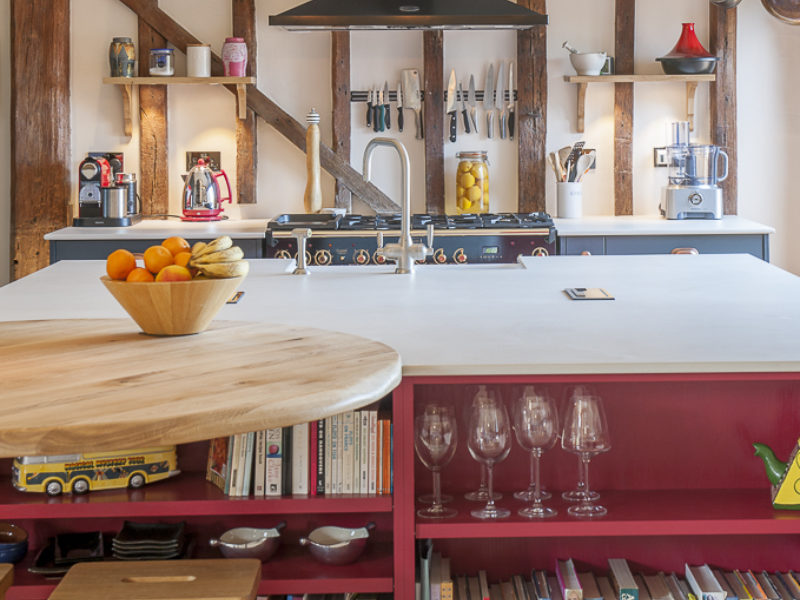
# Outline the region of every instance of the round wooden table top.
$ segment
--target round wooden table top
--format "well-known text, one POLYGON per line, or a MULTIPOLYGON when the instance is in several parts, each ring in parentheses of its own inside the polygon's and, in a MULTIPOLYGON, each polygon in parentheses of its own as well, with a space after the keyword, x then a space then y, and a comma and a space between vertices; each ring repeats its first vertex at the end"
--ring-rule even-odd
POLYGON ((161 337, 142 334, 130 319, 80 320, 0 321, 0 456, 35 455, 132 448, 153 445, 182 443, 311 421, 368 405, 390 393, 401 380, 401 362, 398 353, 384 344, 339 332, 266 323, 218 321, 197 335, 161 337))

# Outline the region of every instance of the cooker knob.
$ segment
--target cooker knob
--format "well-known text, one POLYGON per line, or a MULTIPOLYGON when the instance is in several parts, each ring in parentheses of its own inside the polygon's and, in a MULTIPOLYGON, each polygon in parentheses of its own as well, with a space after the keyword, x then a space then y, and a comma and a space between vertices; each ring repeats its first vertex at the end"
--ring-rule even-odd
POLYGON ((355 252, 354 259, 355 263, 360 265, 367 264, 370 259, 369 253, 365 249, 360 249, 355 252))
POLYGON ((332 262, 332 257, 330 251, 323 249, 315 252, 314 256, 314 260, 317 265, 328 265, 332 262))
POLYGON ((380 251, 381 250, 377 250, 372 254, 372 259, 375 264, 377 264, 381 265, 386 263, 386 259, 380 251))
POLYGON ((453 258, 456 263, 462 264, 467 262, 467 257, 464 252, 463 248, 459 248, 454 252, 453 258))
POLYGON ((441 248, 435 250, 433 257, 434 262, 438 264, 443 264, 447 262, 447 257, 443 249, 441 248))
POLYGON ((283 259, 291 259, 292 257, 291 253, 288 250, 282 249, 275 253, 274 258, 283 259))
POLYGON ((548 250, 546 248, 542 247, 535 247, 531 253, 532 256, 548 256, 549 254, 548 250))

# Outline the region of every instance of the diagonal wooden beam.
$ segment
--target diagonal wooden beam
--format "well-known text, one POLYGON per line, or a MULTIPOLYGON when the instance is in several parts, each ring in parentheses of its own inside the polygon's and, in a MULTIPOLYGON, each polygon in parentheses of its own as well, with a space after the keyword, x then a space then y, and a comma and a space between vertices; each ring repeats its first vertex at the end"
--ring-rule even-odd
MULTIPOLYGON (((400 207, 372 184, 364 181, 361 173, 357 172, 341 157, 325 144, 320 144, 320 163, 323 168, 343 184, 373 209, 380 212, 398 212, 400 207)), ((254 86, 247 86, 247 106, 299 149, 305 152, 305 127, 254 86)), ((184 52, 188 43, 200 43, 200 41, 159 8, 152 8, 147 0, 120 0, 175 47, 184 52)), ((212 52, 212 75, 221 76, 224 71, 221 57, 212 52)), ((236 93, 236 86, 226 86, 232 93, 236 93)))

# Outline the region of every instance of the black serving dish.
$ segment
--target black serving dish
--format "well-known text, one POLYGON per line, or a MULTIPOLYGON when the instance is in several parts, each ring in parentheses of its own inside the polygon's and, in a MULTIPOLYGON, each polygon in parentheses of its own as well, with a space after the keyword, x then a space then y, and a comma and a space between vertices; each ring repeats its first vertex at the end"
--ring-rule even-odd
POLYGON ((655 59, 661 63, 664 73, 673 75, 680 74, 696 75, 703 74, 711 74, 715 71, 716 64, 719 58, 715 56, 703 57, 672 57, 664 56, 655 59))

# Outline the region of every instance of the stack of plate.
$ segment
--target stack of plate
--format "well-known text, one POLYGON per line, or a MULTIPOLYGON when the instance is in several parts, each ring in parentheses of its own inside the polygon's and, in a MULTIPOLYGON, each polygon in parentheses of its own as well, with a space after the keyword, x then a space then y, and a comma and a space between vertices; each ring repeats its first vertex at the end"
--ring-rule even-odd
POLYGON ((160 560, 180 557, 184 552, 186 543, 185 528, 185 522, 172 524, 154 523, 141 523, 125 521, 122 529, 112 541, 112 551, 115 558, 122 560, 160 560))

